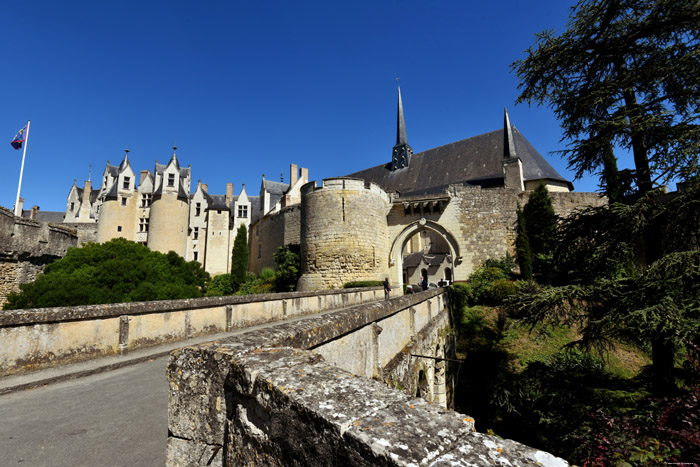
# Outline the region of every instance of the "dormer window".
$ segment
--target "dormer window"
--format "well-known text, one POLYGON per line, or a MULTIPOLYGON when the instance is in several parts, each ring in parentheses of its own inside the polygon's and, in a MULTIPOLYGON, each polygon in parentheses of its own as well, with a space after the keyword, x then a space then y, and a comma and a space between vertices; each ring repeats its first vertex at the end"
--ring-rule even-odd
POLYGON ((130 177, 124 177, 123 182, 123 189, 128 190, 130 187, 130 177))
POLYGON ((168 174, 168 187, 174 187, 175 181, 175 174, 168 174))
POLYGON ((73 202, 71 202, 70 205, 70 211, 73 211, 75 207, 75 203, 73 202))
POLYGON ((241 218, 247 218, 248 216, 248 206, 239 205, 238 208, 238 217, 241 218))
POLYGON ((201 203, 196 203, 195 208, 195 216, 200 216, 201 212, 201 203))

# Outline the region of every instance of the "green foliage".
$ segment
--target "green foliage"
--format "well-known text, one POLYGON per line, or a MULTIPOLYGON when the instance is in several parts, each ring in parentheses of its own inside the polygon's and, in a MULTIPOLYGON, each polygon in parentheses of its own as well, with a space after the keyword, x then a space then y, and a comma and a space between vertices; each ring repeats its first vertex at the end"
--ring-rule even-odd
POLYGON ((279 247, 273 258, 277 265, 277 275, 275 285, 276 292, 287 292, 295 290, 300 274, 300 245, 296 244, 291 244, 279 247))
POLYGON ((231 284, 231 278, 230 274, 222 274, 212 278, 207 287, 206 291, 205 296, 226 296, 234 294, 231 284))
POLYGON ((369 280, 365 280, 363 281, 354 281, 348 282, 343 285, 343 288, 347 288, 368 287, 374 287, 383 286, 383 281, 369 280))
POLYGON ((514 265, 514 260, 509 254, 505 257, 499 260, 487 260, 482 268, 480 268, 471 275, 466 283, 453 283, 449 290, 451 303, 453 303, 454 309, 460 309, 465 306, 485 305, 500 305, 505 298, 516 292, 517 288, 516 284, 509 279, 514 265))
POLYGON ((528 244, 531 254, 533 272, 543 279, 548 280, 551 273, 551 265, 553 252, 557 242, 557 228, 558 218, 554 212, 551 199, 545 185, 541 182, 531 195, 529 200, 522 210, 522 216, 524 221, 528 244))
POLYGON ((525 221, 520 204, 519 202, 517 207, 516 246, 516 256, 521 275, 524 279, 529 280, 532 278, 532 256, 525 221))
POLYGON ((13 309, 98 304, 201 297, 209 276, 197 262, 188 262, 172 251, 167 254, 152 251, 140 244, 119 238, 103 244, 88 244, 80 248, 71 248, 65 257, 47 266, 34 282, 22 285, 20 292, 10 295, 4 309, 13 309))
POLYGON ((262 294, 275 292, 275 284, 276 276, 275 271, 271 268, 263 268, 259 276, 249 272, 236 294, 239 295, 262 294))
POLYGON ((574 7, 566 31, 557 37, 551 29, 537 34, 537 42, 527 50, 526 58, 515 62, 512 67, 520 80, 518 101, 548 105, 553 109, 564 130, 563 139, 571 142, 564 154, 579 178, 586 172, 597 172, 602 168, 607 179, 606 190, 613 193, 623 191, 621 179, 617 177, 610 153, 612 146, 630 150, 634 158, 635 169, 632 175, 640 194, 648 192, 658 180, 667 181, 680 177, 685 178, 698 173, 698 146, 700 139, 700 127, 697 120, 700 108, 700 5, 696 0, 582 0, 574 7))
POLYGON ((249 252, 248 247, 248 239, 247 230, 245 225, 241 225, 238 230, 235 238, 232 252, 231 273, 230 277, 231 281, 231 285, 233 292, 237 292, 244 280, 245 280, 248 269, 249 252))

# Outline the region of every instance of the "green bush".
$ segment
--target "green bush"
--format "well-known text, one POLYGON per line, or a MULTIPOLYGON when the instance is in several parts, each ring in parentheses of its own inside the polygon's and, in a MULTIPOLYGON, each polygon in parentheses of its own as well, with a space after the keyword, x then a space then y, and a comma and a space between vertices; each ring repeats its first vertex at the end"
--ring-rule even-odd
POLYGON ((232 295, 234 292, 231 281, 231 277, 229 273, 216 276, 210 280, 205 296, 223 296, 232 295))
POLYGON ((490 286, 486 294, 486 301, 490 304, 495 306, 503 304, 504 300, 508 297, 516 294, 518 288, 515 282, 504 279, 500 279, 493 282, 490 286))
POLYGON ((274 256, 275 263, 277 264, 277 269, 275 285, 275 291, 280 292, 287 292, 295 290, 300 276, 301 267, 300 260, 301 252, 299 244, 289 244, 284 246, 280 246, 274 256))
POLYGON ((15 309, 114 303, 201 297, 210 276, 197 261, 187 262, 173 251, 166 254, 149 250, 146 246, 120 238, 102 244, 90 243, 82 247, 69 249, 66 256, 48 265, 35 281, 21 286, 19 293, 10 294, 4 309, 15 309))
POLYGON ((342 288, 351 288, 368 287, 372 287, 383 286, 383 281, 369 280, 359 281, 351 281, 344 284, 342 288))
POLYGON ((236 295, 243 295, 258 294, 273 293, 275 292, 276 274, 272 268, 263 268, 259 276, 252 273, 248 273, 244 281, 240 286, 238 292, 237 290, 236 295))

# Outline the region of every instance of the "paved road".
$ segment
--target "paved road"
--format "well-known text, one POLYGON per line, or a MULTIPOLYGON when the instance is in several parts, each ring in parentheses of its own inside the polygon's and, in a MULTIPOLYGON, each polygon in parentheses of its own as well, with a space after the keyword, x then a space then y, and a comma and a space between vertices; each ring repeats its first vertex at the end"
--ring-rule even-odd
POLYGON ((165 372, 167 356, 155 360, 100 374, 30 390, 0 396, 0 466, 52 466, 162 466, 165 462, 167 431, 167 399, 168 390, 165 372))

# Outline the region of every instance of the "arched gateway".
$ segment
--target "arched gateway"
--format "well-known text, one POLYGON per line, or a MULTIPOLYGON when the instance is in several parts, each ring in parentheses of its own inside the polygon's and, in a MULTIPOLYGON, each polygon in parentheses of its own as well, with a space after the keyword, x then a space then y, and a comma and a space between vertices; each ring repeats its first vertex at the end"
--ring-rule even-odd
POLYGON ((390 266, 390 278, 393 284, 400 286, 404 284, 403 276, 404 264, 404 257, 403 253, 406 245, 411 238, 415 235, 425 231, 432 232, 442 238, 447 245, 449 250, 448 256, 452 264, 449 268, 451 276, 454 270, 458 267, 462 259, 459 246, 453 234, 443 227, 439 223, 421 218, 422 219, 409 223, 393 241, 390 250, 389 264, 390 266))

